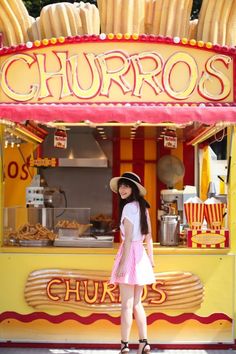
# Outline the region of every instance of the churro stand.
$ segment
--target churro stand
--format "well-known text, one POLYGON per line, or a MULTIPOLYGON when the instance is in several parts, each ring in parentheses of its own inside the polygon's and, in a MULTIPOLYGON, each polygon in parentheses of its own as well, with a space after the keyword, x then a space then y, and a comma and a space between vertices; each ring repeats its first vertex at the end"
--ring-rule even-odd
MULTIPOLYGON (((2 270, 0 280, 2 289, 0 297, 0 345, 50 343, 97 347, 114 347, 119 343, 120 305, 118 287, 107 284, 119 241, 118 233, 95 238, 91 234, 91 206, 72 208, 65 205, 63 198, 56 208, 45 204, 46 192, 35 177, 39 168, 57 169, 63 163, 62 159, 50 156, 35 155, 35 149, 42 145, 46 134, 37 127, 55 129, 61 126, 76 126, 88 128, 109 126, 120 130, 120 139, 112 142, 113 164, 108 166, 112 177, 130 169, 140 174, 148 191, 147 199, 152 206, 150 210, 153 230, 156 283, 144 288, 143 301, 147 315, 149 338, 154 345, 189 347, 200 346, 235 347, 235 290, 236 214, 236 152, 235 145, 236 103, 235 80, 236 51, 234 47, 221 46, 206 42, 154 35, 103 34, 74 36, 32 41, 17 46, 0 48, 0 63, 1 81, 0 92, 1 142, 6 148, 1 150, 1 237, 0 262, 2 270), (185 203, 199 197, 196 155, 200 143, 223 129, 228 137, 228 166, 229 174, 227 184, 227 225, 224 218, 216 229, 209 218, 207 226, 191 224, 197 211, 195 203, 185 203), (172 127, 171 133, 183 127, 193 129, 193 137, 186 142, 178 138, 178 148, 164 151, 163 140, 151 139, 154 127, 172 127), (180 169, 180 176, 171 187, 163 176, 158 176, 158 161, 166 152, 182 161, 186 170, 180 169), (22 147, 20 160, 6 144, 6 130, 27 139, 27 146, 22 147), (121 133, 128 127, 143 131, 142 139, 129 139, 121 133), (183 229, 178 231, 177 239, 165 238, 167 231, 181 222, 183 229), (26 241, 26 233, 39 236, 39 240, 26 241), (182 243, 177 240, 181 232, 186 238, 182 243), (78 240, 71 244, 71 237, 78 240), (29 122, 34 122, 35 126, 30 127, 29 122), (158 228, 162 220, 162 231, 158 228), (160 231, 163 237, 160 244, 160 231), (201 129, 195 127, 200 123, 201 129)), ((137 328, 133 327, 130 342, 137 343, 137 328)), ((166 144, 173 144, 173 134, 166 134, 166 144)), ((116 200, 112 199, 112 216, 116 216, 116 200)))

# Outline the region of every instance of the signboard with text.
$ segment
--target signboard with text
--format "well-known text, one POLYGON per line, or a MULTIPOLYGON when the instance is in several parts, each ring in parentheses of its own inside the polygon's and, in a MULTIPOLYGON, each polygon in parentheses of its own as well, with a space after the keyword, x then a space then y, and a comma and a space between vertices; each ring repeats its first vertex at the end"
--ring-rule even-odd
POLYGON ((147 41, 126 42, 97 40, 96 42, 66 43, 56 45, 36 47, 0 55, 0 102, 4 103, 9 102, 34 103, 82 103, 86 102, 93 103, 145 102, 150 104, 160 102, 190 103, 209 102, 233 102, 233 56, 229 52, 215 51, 211 49, 172 44, 147 41))
MULTIPOLYGON (((9 270, 1 273, 0 279, 3 290, 0 296, 0 341, 33 341, 59 343, 102 343, 119 343, 120 327, 120 316, 121 306, 118 286, 109 284, 109 280, 116 249, 102 250, 93 247, 92 251, 88 249, 67 250, 59 251, 55 250, 53 255, 46 249, 44 254, 36 250, 30 253, 23 251, 14 253, 10 257, 7 252, 1 256, 2 267, 9 270)), ((173 344, 184 343, 233 343, 233 311, 234 289, 233 283, 234 271, 234 254, 216 254, 214 250, 201 250, 202 254, 162 254, 154 254, 156 283, 144 287, 142 299, 147 317, 149 339, 151 343, 164 343, 173 344)), ((131 332, 131 342, 136 343, 138 336, 137 329, 134 325, 131 332)))

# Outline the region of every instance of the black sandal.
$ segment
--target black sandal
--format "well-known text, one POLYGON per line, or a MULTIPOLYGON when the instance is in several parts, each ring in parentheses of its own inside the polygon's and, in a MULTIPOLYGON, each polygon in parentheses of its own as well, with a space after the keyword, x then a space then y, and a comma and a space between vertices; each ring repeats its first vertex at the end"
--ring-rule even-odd
POLYGON ((129 351, 129 347, 128 342, 126 342, 122 340, 121 339, 121 344, 123 344, 124 345, 121 350, 120 353, 128 353, 129 351))
POLYGON ((149 354, 150 352, 150 346, 147 340, 148 339, 141 339, 140 338, 139 343, 145 343, 145 344, 142 349, 142 354, 149 354), (149 348, 147 348, 145 347, 149 346, 149 348), (146 350, 144 349, 146 348, 146 350))

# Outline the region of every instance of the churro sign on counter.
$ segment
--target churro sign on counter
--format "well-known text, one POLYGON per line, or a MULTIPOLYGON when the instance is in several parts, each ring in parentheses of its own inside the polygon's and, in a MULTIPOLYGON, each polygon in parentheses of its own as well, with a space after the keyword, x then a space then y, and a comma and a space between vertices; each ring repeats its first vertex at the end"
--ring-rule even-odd
POLYGON ((52 46, 28 49, 0 55, 0 102, 43 103, 69 103, 73 102, 106 103, 129 103, 186 102, 233 102, 233 56, 207 49, 162 43, 153 43, 149 41, 125 42, 106 42, 101 41, 96 42, 66 43, 52 46))
MULTIPOLYGON (((57 307, 81 309, 96 313, 107 311, 120 311, 120 300, 119 287, 108 283, 109 276, 109 272, 105 271, 99 271, 68 269, 40 269, 30 273, 25 286, 25 299, 28 305, 36 309, 53 308, 57 307)), ((199 277, 189 272, 166 272, 162 273, 156 273, 156 283, 144 287, 142 299, 143 303, 147 310, 159 309, 188 310, 195 310, 201 307, 204 297, 204 287, 199 277), (182 289, 181 294, 178 288, 182 289)))

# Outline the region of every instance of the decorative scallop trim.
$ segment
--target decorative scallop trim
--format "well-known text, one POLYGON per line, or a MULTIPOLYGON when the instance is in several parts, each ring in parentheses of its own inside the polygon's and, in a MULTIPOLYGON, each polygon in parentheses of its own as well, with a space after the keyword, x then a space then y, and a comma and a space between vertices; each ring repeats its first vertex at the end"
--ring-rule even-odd
POLYGON ((192 102, 186 103, 168 102, 68 102, 60 103, 56 102, 38 103, 32 103, 10 102, 0 102, 0 107, 5 105, 12 106, 17 105, 18 107, 21 105, 25 107, 30 106, 36 106, 40 107, 47 106, 55 106, 59 107, 68 106, 75 106, 80 107, 84 106, 103 107, 161 107, 198 107, 202 108, 213 107, 236 107, 236 102, 192 102))
POLYGON ((34 48, 40 48, 48 46, 67 44, 75 43, 92 42, 110 41, 121 42, 125 42, 129 41, 134 42, 144 42, 163 43, 184 46, 192 47, 196 47, 202 49, 206 49, 218 52, 234 55, 236 54, 236 47, 234 46, 231 47, 223 45, 215 44, 208 42, 198 41, 194 39, 181 38, 176 36, 175 37, 158 35, 146 34, 141 34, 133 33, 135 34, 125 33, 126 34, 118 33, 117 34, 111 33, 108 34, 102 33, 98 35, 81 35, 65 37, 61 36, 58 38, 53 37, 49 39, 35 40, 34 42, 30 42, 30 41, 9 47, 4 47, 0 48, 0 55, 9 54, 34 48))

